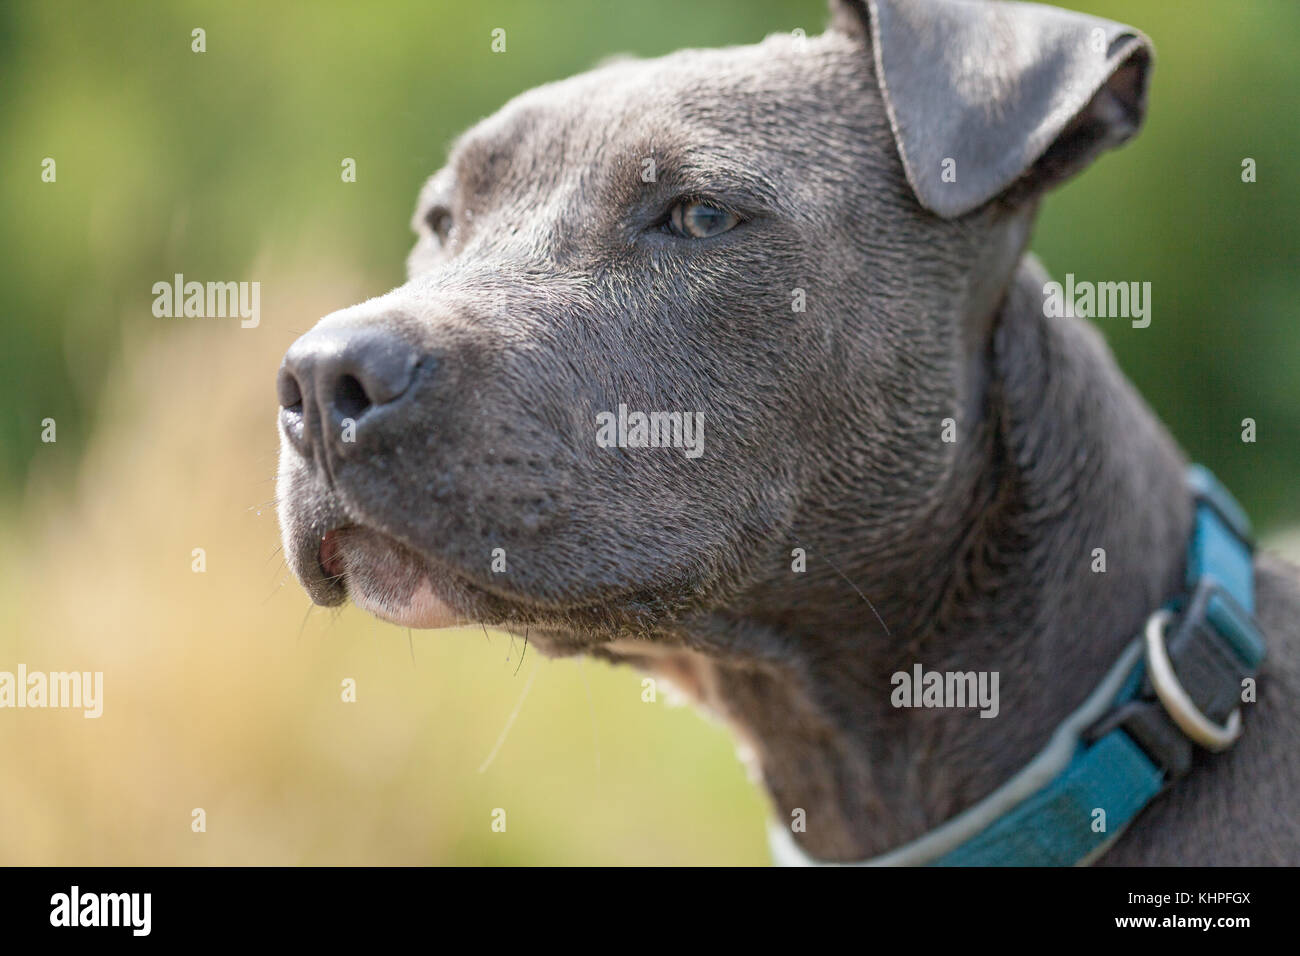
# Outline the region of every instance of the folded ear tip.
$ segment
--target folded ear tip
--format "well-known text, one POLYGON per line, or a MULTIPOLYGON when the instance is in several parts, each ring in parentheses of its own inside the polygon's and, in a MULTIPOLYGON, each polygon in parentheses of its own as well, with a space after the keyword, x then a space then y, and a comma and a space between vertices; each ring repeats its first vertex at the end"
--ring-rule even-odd
POLYGON ((1115 59, 1116 65, 1107 84, 1124 98, 1134 108, 1138 125, 1145 114, 1150 78, 1155 59, 1153 46, 1146 36, 1135 31, 1125 38, 1125 43, 1118 49, 1115 59))
POLYGON ((1086 114, 1098 132, 1095 153, 1122 144, 1139 131, 1145 119, 1151 71, 1155 52, 1146 36, 1130 29, 1112 43, 1106 71, 1087 105, 1080 111, 1080 115, 1086 114))
POLYGON ((1154 55, 1150 39, 1133 27, 1059 8, 1033 3, 956 0, 830 0, 835 21, 870 38, 882 92, 906 175, 920 205, 944 219, 965 215, 1006 192, 1019 201, 1071 176, 1103 151, 1123 143, 1138 131, 1145 116, 1148 82, 1154 55))

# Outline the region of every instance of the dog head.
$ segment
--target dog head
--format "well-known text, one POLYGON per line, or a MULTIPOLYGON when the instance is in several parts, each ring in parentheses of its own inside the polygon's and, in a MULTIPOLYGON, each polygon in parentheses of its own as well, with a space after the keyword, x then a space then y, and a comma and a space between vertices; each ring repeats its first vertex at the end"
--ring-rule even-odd
POLYGON ((1138 129, 1143 113, 1150 48, 1132 29, 1052 8, 961 0, 836 2, 832 28, 819 37, 776 35, 755 46, 680 52, 654 60, 625 60, 527 92, 463 135, 419 196, 407 282, 390 293, 328 316, 290 348, 280 371, 280 517, 290 566, 318 604, 352 601, 389 620, 418 627, 467 621, 525 626, 578 644, 652 632, 694 611, 730 605, 789 568, 791 535, 853 510, 859 546, 908 537, 957 463, 953 445, 938 440, 944 418, 961 422, 977 399, 988 324, 1022 253, 1038 195, 1138 129))

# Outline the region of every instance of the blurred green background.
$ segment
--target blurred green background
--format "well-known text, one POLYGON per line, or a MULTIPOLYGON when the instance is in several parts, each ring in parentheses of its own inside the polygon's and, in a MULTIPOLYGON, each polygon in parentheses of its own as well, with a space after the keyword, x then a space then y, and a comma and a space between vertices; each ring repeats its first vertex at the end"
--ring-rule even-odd
MULTIPOLYGON (((658 0, 654 3, 496 1, 479 3, 6 2, 0 6, 0 281, 5 311, 0 380, 0 669, 104 670, 105 717, 53 711, 0 712, 0 863, 765 862, 763 800, 733 758, 730 736, 691 711, 642 702, 640 676, 591 662, 520 660, 507 634, 408 634, 352 610, 313 613, 279 562, 273 509, 275 368, 285 347, 321 315, 401 284, 415 194, 455 134, 526 88, 583 70, 610 54, 753 42, 774 31, 820 32, 827 18, 823 0, 658 0), (233 321, 155 319, 151 286, 179 272, 197 280, 260 280, 262 324, 246 331, 233 321), (494 761, 479 772, 530 679, 535 681, 494 761), (358 703, 339 702, 342 679, 358 681, 358 703), (340 182, 342 158, 357 160, 357 183, 340 182), (490 32, 507 30, 507 53, 490 52, 490 32), (41 443, 42 419, 57 420, 57 443, 41 443), (194 547, 207 550, 208 572, 191 573, 194 547), (507 809, 507 833, 490 832, 495 807, 507 809), (208 811, 207 833, 191 832, 194 807, 208 811), (206 30, 206 53, 190 52, 193 28, 206 30), (44 158, 57 161, 57 182, 41 182, 44 158)), ((1154 307, 1150 328, 1099 320, 1123 367, 1193 457, 1211 466, 1271 535, 1300 521, 1300 329, 1300 190, 1297 186, 1300 5, 1293 1, 1080 0, 1068 6, 1138 25, 1156 41, 1157 63, 1145 132, 1047 201, 1033 245, 1057 278, 1151 281, 1154 307), (1258 422, 1257 444, 1239 440, 1245 417, 1258 422), (1240 181, 1244 157, 1257 161, 1258 182, 1240 181)))

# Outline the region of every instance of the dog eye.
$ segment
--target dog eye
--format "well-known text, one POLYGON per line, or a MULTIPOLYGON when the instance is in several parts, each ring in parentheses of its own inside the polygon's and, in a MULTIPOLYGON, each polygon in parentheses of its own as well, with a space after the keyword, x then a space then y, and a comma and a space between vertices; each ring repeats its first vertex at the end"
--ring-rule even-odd
POLYGON ((450 232, 453 222, 453 218, 451 212, 447 207, 439 205, 431 208, 425 216, 424 221, 428 227, 441 241, 445 242, 450 232))
POLYGON ((705 239, 724 233, 735 227, 740 221, 740 217, 734 213, 697 201, 684 201, 676 204, 670 212, 668 221, 671 231, 680 236, 697 239, 705 239))

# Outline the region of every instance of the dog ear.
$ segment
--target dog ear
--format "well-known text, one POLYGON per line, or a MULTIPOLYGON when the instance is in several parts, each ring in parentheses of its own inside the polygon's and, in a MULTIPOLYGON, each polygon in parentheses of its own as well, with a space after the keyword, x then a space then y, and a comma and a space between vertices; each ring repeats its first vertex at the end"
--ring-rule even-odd
POLYGON ((1004 193, 1011 202, 1026 199, 1076 173, 1100 153, 1131 138, 1143 121, 1152 53, 1148 39, 1133 28, 1090 16, 1038 4, 984 0, 832 0, 833 27, 868 37, 873 52, 877 77, 908 181, 922 206, 947 219, 959 216, 1004 193))

